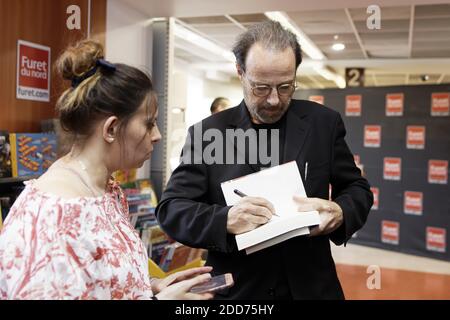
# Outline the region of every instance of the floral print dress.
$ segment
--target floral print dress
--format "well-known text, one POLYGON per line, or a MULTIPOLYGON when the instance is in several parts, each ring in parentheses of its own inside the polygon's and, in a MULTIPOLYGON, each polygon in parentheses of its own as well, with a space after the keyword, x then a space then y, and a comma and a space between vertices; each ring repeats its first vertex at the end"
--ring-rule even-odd
POLYGON ((128 221, 128 205, 125 197, 117 183, 111 180, 106 195, 99 197, 82 197, 67 199, 41 191, 34 187, 34 180, 26 182, 25 190, 18 197, 6 219, 0 235, 0 299, 150 299, 152 295, 148 270, 148 260, 146 250, 137 233, 128 221))

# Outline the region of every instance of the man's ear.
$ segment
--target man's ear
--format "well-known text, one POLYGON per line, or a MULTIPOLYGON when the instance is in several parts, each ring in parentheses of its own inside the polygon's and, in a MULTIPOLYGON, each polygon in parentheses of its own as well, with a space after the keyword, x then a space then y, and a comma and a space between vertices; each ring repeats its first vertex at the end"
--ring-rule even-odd
POLYGON ((113 143, 117 137, 118 133, 119 125, 119 119, 115 116, 109 116, 105 121, 103 125, 102 132, 103 137, 106 142, 109 143, 113 143))
POLYGON ((239 79, 242 81, 242 77, 244 72, 243 71, 239 63, 236 62, 236 68, 239 79))

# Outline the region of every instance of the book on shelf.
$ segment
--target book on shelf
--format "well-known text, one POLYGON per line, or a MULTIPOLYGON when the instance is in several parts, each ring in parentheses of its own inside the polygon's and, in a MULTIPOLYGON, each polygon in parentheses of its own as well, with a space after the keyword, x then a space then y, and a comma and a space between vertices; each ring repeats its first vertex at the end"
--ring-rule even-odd
POLYGON ((127 198, 129 206, 129 212, 133 213, 138 211, 138 206, 143 205, 148 205, 153 207, 157 207, 157 198, 152 184, 149 179, 141 179, 121 184, 121 186, 127 198))
POLYGON ((157 224, 152 226, 148 227, 141 230, 141 238, 144 244, 147 249, 148 257, 152 259, 155 263, 159 265, 166 246, 174 242, 157 224))
POLYGON ((130 222, 133 227, 138 230, 144 228, 158 224, 155 213, 155 207, 150 206, 146 205, 139 205, 138 208, 137 212, 134 212, 129 214, 130 218, 130 222))
POLYGON ((0 178, 4 178, 11 177, 12 175, 11 151, 10 141, 9 140, 9 133, 5 131, 0 131, 0 178))
POLYGON ((195 260, 202 258, 202 254, 206 250, 198 248, 192 248, 177 242, 175 242, 166 246, 163 253, 160 261, 160 265, 161 269, 165 272, 169 272, 177 269, 182 267, 187 264, 195 260))
POLYGON ((9 137, 11 149, 11 158, 12 176, 15 177, 40 175, 44 173, 57 158, 57 142, 55 134, 43 133, 11 133, 9 137))
MULTIPOLYGON (((155 211, 157 203, 156 194, 149 179, 139 179, 141 180, 130 181, 120 184, 128 200, 130 223, 138 232, 145 247, 149 258, 165 272, 168 272, 182 267, 188 263, 197 259, 201 259, 205 251, 202 249, 191 248, 174 241, 161 229, 156 218, 155 211)), ((116 179, 120 176, 124 172, 117 172, 116 179)))
POLYGON ((169 267, 172 261, 176 248, 176 244, 170 244, 165 247, 162 253, 159 263, 160 268, 165 272, 169 271, 169 267))
POLYGON ((136 179, 137 173, 137 169, 131 169, 127 170, 121 169, 123 170, 117 170, 113 175, 116 180, 117 181, 121 184, 131 183, 135 181, 136 179))
POLYGON ((185 265, 191 260, 189 260, 190 252, 194 249, 187 246, 177 243, 177 245, 174 245, 174 251, 172 256, 172 260, 170 262, 167 267, 167 271, 171 271, 179 268, 185 265))
POLYGON ((238 178, 223 182, 221 186, 227 205, 234 205, 242 199, 238 194, 240 192, 250 196, 265 198, 272 203, 275 209, 275 213, 269 222, 260 226, 253 230, 235 236, 236 242, 239 250, 244 250, 249 254, 266 248, 295 237, 309 234, 309 227, 317 225, 321 222, 317 211, 297 212, 297 206, 292 196, 296 195, 307 197, 296 161, 289 162, 238 178))

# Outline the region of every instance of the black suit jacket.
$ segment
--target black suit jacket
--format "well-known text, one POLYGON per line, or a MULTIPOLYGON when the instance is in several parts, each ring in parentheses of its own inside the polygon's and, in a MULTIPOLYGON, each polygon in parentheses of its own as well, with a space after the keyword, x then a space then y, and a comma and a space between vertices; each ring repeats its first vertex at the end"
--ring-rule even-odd
MULTIPOLYGON (((275 285, 282 275, 288 282, 293 299, 340 299, 344 297, 336 272, 330 249, 329 239, 339 245, 345 243, 365 222, 373 201, 373 197, 368 183, 354 163, 354 159, 344 139, 346 132, 339 113, 313 102, 293 99, 287 112, 283 163, 296 160, 303 180, 305 163, 308 162, 308 170, 305 188, 308 196, 329 199, 329 184, 332 184, 332 199, 343 209, 344 221, 342 226, 327 236, 310 237, 306 236, 293 238, 282 243, 249 255, 242 251, 238 252, 234 236, 227 233, 226 227, 228 210, 220 186, 221 182, 255 172, 255 167, 248 164, 193 164, 181 163, 173 173, 156 211, 158 220, 165 232, 178 241, 192 247, 199 247, 208 249, 207 265, 213 266, 215 274, 231 272, 235 280, 235 286, 215 297, 234 299, 269 299, 273 297, 275 285)), ((224 134, 226 129, 251 128, 251 123, 244 100, 239 106, 213 115, 201 122, 203 131, 214 127, 224 134)), ((192 126, 189 131, 191 137, 195 134, 192 126)), ((192 147, 187 143, 186 148, 192 147)))

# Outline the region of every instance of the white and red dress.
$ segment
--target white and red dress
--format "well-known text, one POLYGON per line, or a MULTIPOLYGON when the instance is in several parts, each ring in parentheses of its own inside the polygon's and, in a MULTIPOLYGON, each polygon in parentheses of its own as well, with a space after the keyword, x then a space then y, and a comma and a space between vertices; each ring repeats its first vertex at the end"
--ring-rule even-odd
POLYGON ((148 260, 146 250, 137 233, 129 222, 127 201, 117 183, 111 180, 106 195, 99 197, 82 197, 67 199, 35 189, 34 180, 30 180, 17 199, 5 220, 4 226, 0 234, 0 299, 150 299, 152 295, 148 270, 148 260))

